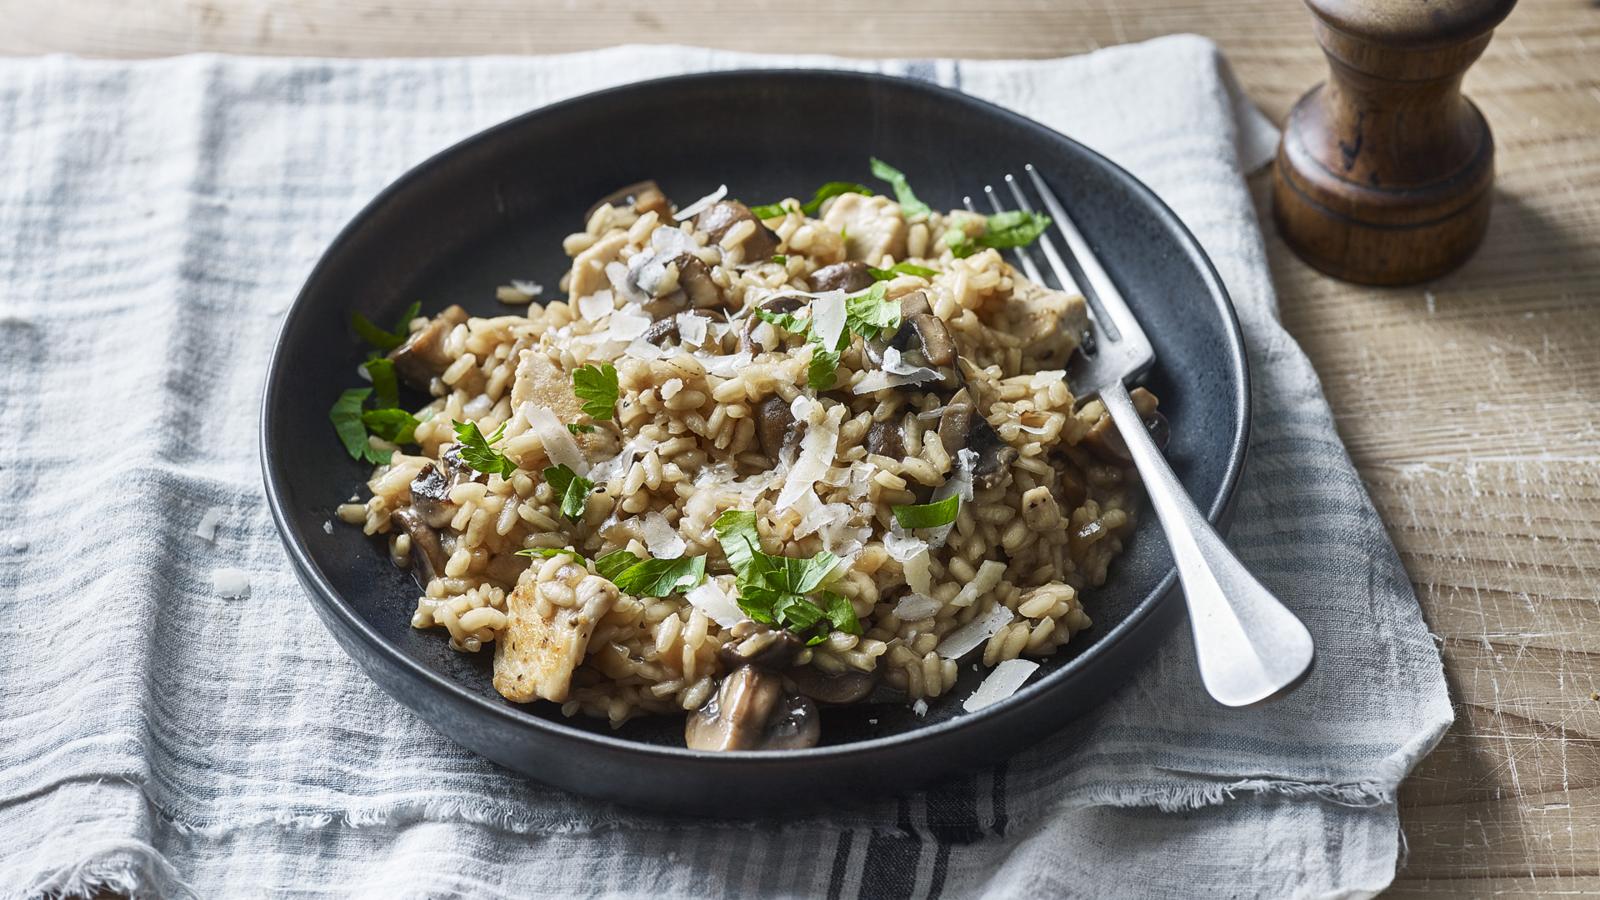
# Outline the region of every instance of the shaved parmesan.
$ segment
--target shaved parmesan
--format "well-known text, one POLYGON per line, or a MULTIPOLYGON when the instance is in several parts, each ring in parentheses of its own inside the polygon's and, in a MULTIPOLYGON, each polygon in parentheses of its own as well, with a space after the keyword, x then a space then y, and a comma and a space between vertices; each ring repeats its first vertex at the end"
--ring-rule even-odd
MULTIPOLYGON (((607 264, 604 271, 616 295, 631 303, 644 303, 648 298, 636 286, 630 278, 630 268, 617 260, 607 264)), ((647 258, 649 254, 639 254, 647 258)))
MULTIPOLYGON (((978 461, 978 454, 970 449, 964 448, 958 451, 955 469, 939 487, 932 494, 931 502, 937 502, 957 494, 964 505, 973 499, 973 471, 978 461)), ((929 544, 935 548, 943 547, 951 530, 955 527, 956 521, 949 524, 926 530, 929 544)))
POLYGON ((920 593, 910 593, 903 597, 894 608, 894 614, 903 621, 919 621, 931 618, 942 608, 942 604, 937 600, 920 593))
POLYGON ((667 354, 666 350, 640 338, 634 340, 627 344, 623 351, 625 355, 638 359, 651 360, 657 360, 665 358, 667 354))
POLYGON ((703 344, 707 333, 708 319, 703 316, 685 312, 676 316, 681 343, 696 346, 703 344))
POLYGON ((930 558, 931 554, 925 549, 906 560, 902 562, 902 570, 906 583, 914 591, 921 594, 926 594, 932 591, 931 581, 930 558))
POLYGON ((727 185, 723 184, 708 195, 704 196, 678 211, 674 217, 677 221, 682 222, 692 218, 713 204, 723 199, 728 193, 727 185))
POLYGON ((911 375, 895 374, 880 369, 867 372, 851 389, 854 394, 872 393, 894 387, 911 384, 918 384, 940 378, 940 374, 930 369, 917 369, 921 374, 911 375))
POLYGON ((614 477, 625 475, 642 452, 656 444, 653 440, 641 435, 628 441, 617 455, 594 466, 590 474, 591 480, 598 484, 604 484, 614 477))
POLYGON ((224 599, 245 599, 249 597, 251 588, 248 574, 238 568, 219 568, 212 571, 212 580, 213 590, 224 599))
POLYGON ((929 710, 929 706, 925 699, 919 699, 912 705, 912 709, 915 715, 920 718, 925 717, 929 710))
POLYGON ((750 353, 738 353, 727 355, 717 355, 701 353, 694 353, 695 357, 710 374, 725 378, 730 378, 738 374, 741 369, 749 365, 753 359, 750 353))
POLYGON ((963 709, 969 713, 1011 697, 1039 667, 1038 663, 1020 659, 1010 659, 999 663, 974 692, 963 702, 963 709))
POLYGON ((805 513, 795 531, 796 537, 804 537, 818 532, 827 526, 847 525, 853 511, 849 505, 841 503, 831 503, 816 506, 805 513))
POLYGON ((934 379, 941 377, 937 371, 931 368, 915 366, 905 362, 899 350, 891 346, 884 349, 882 357, 882 369, 890 374, 910 378, 915 378, 918 382, 934 379))
POLYGON ((686 548, 686 543, 660 511, 652 511, 644 517, 642 528, 643 536, 646 547, 651 556, 658 559, 675 559, 682 556, 686 548))
POLYGON ((693 606, 699 609, 723 628, 732 628, 746 617, 733 598, 728 595, 714 579, 708 579, 685 594, 685 599, 693 606))
MULTIPOLYGON (((793 505, 803 492, 811 490, 817 481, 823 477, 831 466, 836 455, 839 429, 837 420, 823 409, 820 403, 809 402, 806 433, 801 443, 798 455, 788 475, 775 505, 780 510, 793 505)), ((800 395, 794 403, 797 407, 804 395, 800 395)))
POLYGON ((811 301, 811 318, 813 333, 824 348, 835 348, 846 326, 846 306, 845 295, 841 290, 820 295, 811 301))
POLYGON ((1014 619, 1015 615, 1010 609, 1002 605, 997 605, 988 615, 979 617, 952 632, 944 638, 936 648, 937 655, 949 659, 958 659, 986 642, 1014 619))
POLYGON ((543 289, 542 285, 531 281, 513 279, 510 283, 513 288, 531 299, 538 296, 542 293, 543 289))
POLYGON ((217 529, 222 517, 222 509, 213 507, 207 510, 202 516, 196 526, 194 534, 208 542, 214 542, 216 537, 217 529))
POLYGON ((927 553, 929 549, 929 543, 901 529, 898 522, 892 522, 890 530, 884 535, 883 542, 885 549, 892 558, 904 563, 914 558, 918 555, 927 553))
POLYGON ((651 323, 650 317, 640 312, 630 309, 621 309, 612 314, 610 320, 610 338, 619 341, 630 341, 643 335, 651 323))
POLYGON ((519 411, 534 433, 538 435, 550 462, 554 465, 566 465, 579 475, 588 474, 590 467, 572 435, 549 408, 530 402, 524 402, 519 411))
POLYGON ((578 311, 583 319, 593 322, 601 320, 612 313, 615 307, 614 296, 611 290, 603 289, 592 294, 578 299, 577 303, 578 311))

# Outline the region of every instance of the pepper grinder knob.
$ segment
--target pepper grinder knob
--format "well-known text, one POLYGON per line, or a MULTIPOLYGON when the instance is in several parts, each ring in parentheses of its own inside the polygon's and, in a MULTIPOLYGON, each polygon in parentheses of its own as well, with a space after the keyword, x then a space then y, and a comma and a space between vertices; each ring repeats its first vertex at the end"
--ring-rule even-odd
POLYGON ((1302 96, 1290 114, 1280 144, 1274 173, 1274 215, 1279 231, 1291 248, 1309 264, 1340 279, 1375 285, 1409 284, 1437 277, 1466 262, 1483 238, 1489 217, 1493 176, 1493 139, 1485 118, 1459 91, 1463 75, 1490 42, 1493 28, 1509 14, 1516 0, 1305 0, 1313 13, 1315 35, 1329 63, 1330 79, 1302 96))

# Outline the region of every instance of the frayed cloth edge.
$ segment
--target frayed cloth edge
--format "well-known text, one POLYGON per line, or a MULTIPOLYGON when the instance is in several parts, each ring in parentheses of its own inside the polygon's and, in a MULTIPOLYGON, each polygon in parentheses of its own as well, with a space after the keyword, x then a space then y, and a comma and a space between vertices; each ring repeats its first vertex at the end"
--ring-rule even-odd
POLYGON ((198 897, 193 889, 181 880, 175 867, 153 846, 133 839, 105 841, 100 846, 89 849, 77 863, 45 873, 18 897, 89 898, 110 895, 139 900, 146 897, 191 899, 198 897))

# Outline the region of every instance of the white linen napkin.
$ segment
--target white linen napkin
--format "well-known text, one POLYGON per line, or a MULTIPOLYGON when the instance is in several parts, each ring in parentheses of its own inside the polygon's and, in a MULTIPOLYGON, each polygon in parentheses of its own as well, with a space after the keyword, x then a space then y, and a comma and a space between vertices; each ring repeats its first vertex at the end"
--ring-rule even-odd
POLYGON ((195 57, 136 63, 53 58, 0 61, 0 430, 0 895, 111 891, 140 896, 869 896, 1312 897, 1369 895, 1390 883, 1398 852, 1395 786, 1452 720, 1438 656, 1400 562, 1344 450, 1310 363, 1278 323, 1262 240, 1242 175, 1270 157, 1274 131, 1239 95, 1215 46, 1197 37, 1176 37, 1060 60, 871 62, 641 46, 546 58, 338 61, 195 57), (262 375, 280 317, 324 246, 376 191, 430 154, 479 129, 547 102, 630 80, 714 68, 799 65, 871 69, 936 81, 1013 108, 1100 150, 1152 186, 1200 238, 1237 303, 1252 361, 1256 422, 1231 540, 1253 570, 1303 617, 1319 643, 1318 669, 1291 698, 1256 710, 1223 710, 1206 698, 1182 633, 1098 711, 1006 764, 931 791, 783 826, 675 821, 585 800, 530 782, 456 747, 378 690, 332 642, 295 581, 264 506, 255 441, 262 375), (245 574, 249 597, 227 600, 213 573, 229 567, 245 574), (211 509, 220 517, 211 539, 195 528, 211 509))

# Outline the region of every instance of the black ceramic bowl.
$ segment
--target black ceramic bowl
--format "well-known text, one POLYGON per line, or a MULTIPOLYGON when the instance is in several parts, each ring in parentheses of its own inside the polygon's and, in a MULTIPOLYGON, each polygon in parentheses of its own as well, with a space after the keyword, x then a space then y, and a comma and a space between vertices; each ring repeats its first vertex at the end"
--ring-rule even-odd
POLYGON ((388 323, 415 297, 431 312, 455 302, 478 314, 503 314, 494 289, 514 277, 554 286, 567 264, 560 244, 595 199, 624 184, 652 177, 682 204, 727 183, 735 196, 752 200, 801 195, 827 180, 864 180, 870 154, 905 169, 920 196, 936 208, 951 208, 987 181, 1033 162, 1061 196, 1149 331, 1159 362, 1148 378, 1173 426, 1168 458, 1199 505, 1219 520, 1239 477, 1249 429, 1247 371, 1239 330, 1223 285, 1189 231, 1146 187, 1096 153, 1021 116, 942 88, 880 76, 810 71, 767 71, 696 75, 640 83, 558 103, 492 128, 428 160, 381 193, 330 246, 285 319, 266 382, 261 447, 268 500, 297 573, 332 634, 375 681, 445 735, 508 767, 554 785, 631 804, 685 812, 706 812, 713 797, 763 796, 772 810, 911 787, 1010 755, 1102 701, 1167 634, 1182 614, 1171 561, 1153 517, 1146 515, 1106 585, 1085 598, 1094 623, 1014 696, 971 715, 959 707, 982 676, 964 665, 961 683, 920 719, 901 704, 827 710, 822 745, 806 751, 714 754, 683 749, 681 719, 644 719, 613 732, 604 722, 563 718, 554 704, 515 705, 500 698, 490 685, 490 654, 457 654, 439 634, 409 627, 415 584, 355 527, 323 528, 335 506, 363 485, 368 468, 347 458, 326 417, 363 353, 346 325, 352 309, 388 323))

